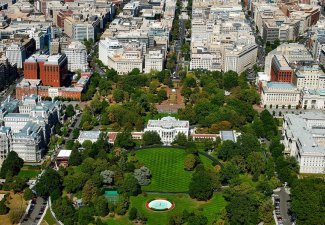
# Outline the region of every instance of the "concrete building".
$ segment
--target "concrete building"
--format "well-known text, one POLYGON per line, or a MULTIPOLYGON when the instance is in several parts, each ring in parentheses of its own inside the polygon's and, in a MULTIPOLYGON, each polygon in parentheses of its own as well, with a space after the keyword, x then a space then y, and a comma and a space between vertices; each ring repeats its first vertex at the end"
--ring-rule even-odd
POLYGON ((289 106, 293 108, 299 105, 300 99, 300 92, 297 88, 297 87, 290 83, 274 82, 268 82, 265 84, 263 84, 261 94, 261 104, 266 106, 269 107, 272 105, 274 108, 277 104, 280 108, 280 106, 290 107, 289 106))
POLYGON ((144 73, 151 73, 149 72, 153 70, 156 71, 162 71, 164 67, 164 61, 165 57, 163 52, 161 51, 163 50, 149 50, 147 54, 145 56, 145 60, 144 73))
POLYGON ((242 45, 244 46, 238 45, 229 49, 225 49, 224 56, 223 55, 224 61, 224 71, 226 72, 231 70, 236 72, 239 74, 243 72, 247 69, 252 67, 256 62, 258 49, 257 45, 253 44, 254 45, 242 45))
POLYGON ((67 17, 65 18, 64 23, 64 31, 67 35, 75 40, 79 41, 83 41, 85 39, 89 40, 90 39, 95 40, 97 34, 99 30, 99 25, 100 21, 98 17, 97 16, 93 16, 86 18, 81 14, 74 14, 73 16, 67 17))
POLYGON ((268 53, 268 54, 265 58, 265 66, 264 70, 265 74, 266 74, 271 77, 271 68, 273 57, 276 55, 280 56, 281 55, 283 56, 289 65, 293 64, 298 65, 303 65, 307 64, 307 65, 314 62, 314 60, 312 56, 308 50, 304 45, 296 43, 283 43, 275 49, 268 53))
POLYGON ((12 137, 12 133, 10 127, 0 126, 0 167, 10 151, 11 147, 12 137))
POLYGON ((173 117, 163 117, 162 119, 158 120, 149 120, 144 132, 149 131, 154 131, 158 133, 164 145, 171 145, 177 135, 178 134, 183 133, 187 138, 189 134, 189 121, 185 121, 179 120, 173 117))
POLYGON ((25 61, 26 57, 26 52, 25 47, 19 44, 11 44, 6 50, 6 56, 11 64, 12 65, 17 65, 17 68, 22 68, 23 66, 23 62, 25 61))
POLYGON ((15 81, 18 77, 17 66, 15 65, 11 65, 6 57, 2 57, 1 59, 0 57, 0 90, 4 89, 4 87, 10 84, 15 81))
POLYGON ((87 52, 86 48, 81 42, 77 41, 75 41, 70 44, 66 50, 65 48, 65 53, 67 57, 68 63, 68 70, 76 72, 75 71, 79 70, 82 72, 84 72, 88 70, 87 52))
POLYGON ((115 39, 106 38, 105 40, 100 40, 99 45, 99 58, 103 63, 105 65, 115 70, 120 74, 125 74, 131 71, 137 67, 142 73, 144 62, 144 57, 143 53, 145 50, 145 45, 137 41, 133 41, 126 44, 122 44, 115 39))
POLYGON ((304 90, 302 93, 301 107, 305 109, 317 109, 324 110, 325 108, 325 91, 324 89, 320 89, 316 90, 308 89, 310 90, 304 90))
POLYGON ((301 90, 304 89, 325 89, 325 74, 318 65, 314 65, 312 66, 308 66, 302 67, 298 70, 296 72, 293 77, 293 82, 297 87, 297 88, 301 90))
POLYGON ((15 151, 18 155, 21 158, 26 162, 40 162, 41 159, 44 154, 45 149, 45 145, 42 127, 39 124, 31 122, 28 122, 18 133, 14 133, 12 137, 12 151, 15 151))
POLYGON ((286 114, 284 117, 282 134, 283 138, 283 143, 285 147, 285 153, 295 158, 299 165, 299 173, 314 173, 325 174, 325 114, 323 113, 307 112, 299 115, 290 114, 286 114))

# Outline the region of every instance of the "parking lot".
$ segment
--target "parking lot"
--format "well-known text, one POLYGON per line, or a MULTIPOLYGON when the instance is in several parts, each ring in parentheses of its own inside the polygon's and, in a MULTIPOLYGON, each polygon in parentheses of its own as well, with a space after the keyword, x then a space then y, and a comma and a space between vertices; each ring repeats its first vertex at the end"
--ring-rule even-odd
POLYGON ((47 204, 48 200, 47 197, 36 197, 38 198, 33 198, 31 205, 26 215, 25 214, 21 224, 24 225, 35 225, 38 223, 42 216, 45 211, 47 204))
POLYGON ((291 203, 290 196, 286 191, 284 187, 280 187, 273 195, 274 200, 275 214, 276 220, 278 225, 292 225, 294 221, 293 220, 292 216, 290 214, 290 205, 291 203))

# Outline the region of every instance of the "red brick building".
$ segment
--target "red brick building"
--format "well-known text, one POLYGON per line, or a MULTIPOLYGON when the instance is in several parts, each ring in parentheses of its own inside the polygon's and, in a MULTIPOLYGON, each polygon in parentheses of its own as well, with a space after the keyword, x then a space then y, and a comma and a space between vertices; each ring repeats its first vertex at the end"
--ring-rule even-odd
POLYGON ((64 55, 54 55, 50 56, 44 55, 33 55, 27 59, 24 63, 24 79, 40 79, 43 85, 48 86, 57 87, 61 87, 64 83, 66 79, 68 73, 67 64, 67 57, 63 54, 64 55))
POLYGON ((271 81, 280 82, 292 82, 293 73, 294 71, 289 65, 286 59, 281 55, 275 55, 272 60, 271 65, 271 81))

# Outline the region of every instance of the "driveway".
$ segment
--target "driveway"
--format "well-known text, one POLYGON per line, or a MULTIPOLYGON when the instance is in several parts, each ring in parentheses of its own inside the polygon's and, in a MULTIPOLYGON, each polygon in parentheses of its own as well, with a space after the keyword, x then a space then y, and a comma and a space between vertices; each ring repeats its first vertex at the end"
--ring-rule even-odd
MULTIPOLYGON (((280 206, 280 216, 282 217, 282 224, 284 225, 292 225, 291 218, 292 217, 288 214, 289 204, 291 203, 287 202, 290 200, 290 196, 288 192, 287 192, 283 186, 276 191, 274 191, 275 197, 280 199, 279 208, 280 206)), ((277 223, 280 224, 281 224, 281 223, 277 223)))
POLYGON ((44 213, 45 213, 45 209, 47 204, 47 199, 45 199, 41 197, 37 197, 36 199, 32 201, 31 205, 27 214, 25 215, 24 216, 23 220, 21 223, 21 225, 36 225, 39 221, 44 213))

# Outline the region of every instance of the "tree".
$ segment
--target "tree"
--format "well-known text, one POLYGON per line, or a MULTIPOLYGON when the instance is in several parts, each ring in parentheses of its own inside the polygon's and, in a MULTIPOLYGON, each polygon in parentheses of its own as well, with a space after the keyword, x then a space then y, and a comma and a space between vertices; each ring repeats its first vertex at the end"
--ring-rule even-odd
POLYGON ((295 181, 293 185, 291 185, 291 192, 292 202, 291 206, 293 212, 297 219, 297 224, 307 225, 310 224, 324 224, 325 218, 324 200, 325 188, 325 184, 324 180, 320 179, 312 178, 306 178, 304 179, 300 179, 295 181))
POLYGON ((9 209, 6 204, 6 197, 4 197, 0 202, 0 215, 3 215, 8 213, 9 209))
POLYGON ((73 139, 77 139, 78 138, 80 134, 80 130, 77 128, 73 130, 73 137, 72 135, 73 139))
POLYGON ((13 180, 10 185, 12 190, 15 192, 20 192, 26 187, 26 183, 28 180, 29 179, 22 177, 18 176, 14 176, 16 177, 13 177, 13 180))
POLYGON ((124 91, 120 89, 115 89, 113 92, 113 99, 117 102, 123 102, 124 100, 124 91))
POLYGON ((190 216, 188 220, 188 225, 204 225, 208 224, 208 220, 206 216, 202 215, 192 215, 194 216, 190 216))
POLYGON ((75 111, 73 105, 69 104, 66 108, 65 111, 65 115, 68 117, 73 117, 71 116, 75 115, 75 111))
POLYGON ((19 223, 20 219, 21 219, 25 212, 26 211, 22 208, 13 208, 15 209, 11 209, 9 212, 9 215, 8 215, 12 224, 16 224, 19 223))
POLYGON ((247 158, 247 165, 248 171, 252 173, 256 178, 263 172, 264 172, 265 168, 265 160, 261 152, 251 152, 247 158))
POLYGON ((218 153, 218 157, 221 159, 226 161, 229 160, 235 156, 240 154, 240 149, 239 149, 237 144, 232 141, 228 140, 225 140, 220 147, 218 153))
POLYGON ((214 185, 213 180, 211 173, 210 173, 203 169, 204 170, 198 170, 193 174, 189 187, 189 194, 191 198, 194 198, 200 201, 204 200, 205 201, 206 201, 212 197, 214 189, 214 185))
POLYGON ((103 196, 99 196, 99 198, 98 196, 94 202, 94 206, 96 215, 98 216, 105 217, 107 214, 108 216, 109 211, 107 199, 103 196))
POLYGON ((263 202, 262 202, 258 209, 259 213, 259 219, 263 221, 265 225, 272 225, 274 224, 274 220, 272 212, 273 212, 274 207, 271 200, 267 200, 263 202))
POLYGON ((81 207, 78 211, 78 224, 81 225, 87 225, 92 224, 92 223, 94 220, 93 214, 94 216, 93 208, 91 207, 81 207))
POLYGON ((134 172, 134 176, 137 180, 140 185, 143 186, 149 185, 151 181, 150 179, 151 177, 151 173, 150 171, 147 167, 143 166, 139 169, 135 169, 134 172))
POLYGON ((100 173, 100 174, 103 178, 103 183, 110 185, 114 183, 114 178, 115 172, 113 171, 107 170, 105 170, 100 173))
POLYGON ((79 151, 80 150, 74 149, 73 149, 69 158, 69 165, 72 166, 77 166, 81 164, 82 162, 82 157, 79 151))
POLYGON ((161 139, 159 135, 156 131, 147 131, 145 132, 144 133, 142 138, 143 140, 143 144, 146 146, 158 144, 162 144, 161 139))
POLYGON ((31 189, 30 188, 26 188, 24 191, 24 196, 23 194, 24 200, 29 201, 27 200, 31 200, 34 195, 31 189))
POLYGON ((77 173, 70 175, 65 176, 63 181, 63 185, 68 193, 75 193, 83 188, 85 184, 89 178, 89 175, 85 173, 81 172, 77 172, 77 173))
POLYGON ((186 155, 186 156, 184 160, 184 169, 190 171, 192 171, 196 166, 199 162, 199 158, 195 155, 193 154, 190 154, 186 155))
POLYGON ((50 195, 55 191, 61 191, 61 183, 62 185, 60 174, 59 176, 58 172, 51 168, 50 168, 46 170, 40 178, 35 187, 36 192, 38 196, 46 196, 50 195))
POLYGON ((135 142, 133 141, 131 133, 129 132, 123 131, 125 132, 118 133, 116 137, 115 144, 115 146, 127 149, 128 150, 129 150, 135 147, 135 142))
POLYGON ((221 171, 221 179, 222 183, 226 184, 227 183, 231 180, 239 176, 239 170, 236 165, 235 165, 231 162, 229 162, 224 164, 224 168, 221 171))
POLYGON ((250 195, 244 195, 242 196, 238 196, 234 197, 226 207, 226 209, 230 224, 257 224, 258 222, 259 217, 257 208, 258 206, 258 202, 250 195))
POLYGON ((129 174, 127 174, 124 179, 123 185, 121 186, 120 190, 125 193, 132 196, 136 196, 141 193, 141 187, 138 182, 138 181, 133 175, 129 174))
POLYGON ((261 151, 261 146, 256 136, 252 134, 250 134, 246 133, 248 134, 243 134, 238 138, 237 143, 240 149, 240 154, 245 158, 247 158, 250 153, 256 151, 261 151))
POLYGON ((187 138, 184 133, 178 133, 175 137, 174 141, 172 143, 173 145, 184 146, 184 147, 186 146, 188 141, 187 138))
POLYGON ((167 93, 165 89, 160 89, 157 93, 158 102, 161 103, 162 101, 167 99, 168 98, 167 93))
POLYGON ((129 220, 133 221, 133 220, 137 219, 137 215, 138 213, 136 208, 132 207, 129 212, 129 220))
POLYGON ((72 203, 67 197, 63 197, 58 199, 53 203, 52 208, 55 214, 57 219, 61 221, 66 225, 73 225, 75 222, 75 212, 76 214, 75 208, 74 208, 72 203))
POLYGON ((225 73, 224 72, 223 79, 224 88, 229 91, 230 90, 234 87, 238 86, 238 74, 235 72, 233 71, 229 71, 225 73))
POLYGON ((129 196, 125 194, 124 194, 120 196, 119 201, 117 204, 117 206, 115 212, 119 215, 125 215, 129 206, 130 202, 129 201, 129 196))
POLYGON ((21 159, 15 151, 10 151, 7 156, 7 158, 3 161, 0 173, 0 177, 3 178, 4 178, 7 176, 8 172, 13 176, 17 175, 20 171, 20 170, 23 166, 24 162, 23 159, 21 159))
POLYGON ((98 195, 99 191, 95 184, 92 180, 88 180, 84 186, 82 190, 82 198, 84 203, 87 204, 94 199, 98 195))

